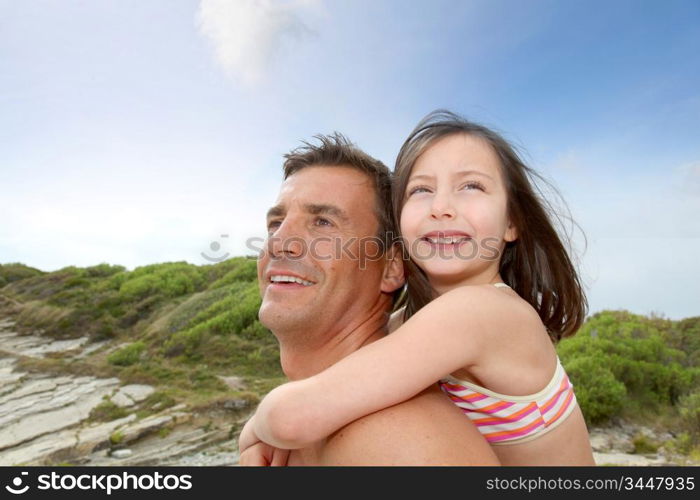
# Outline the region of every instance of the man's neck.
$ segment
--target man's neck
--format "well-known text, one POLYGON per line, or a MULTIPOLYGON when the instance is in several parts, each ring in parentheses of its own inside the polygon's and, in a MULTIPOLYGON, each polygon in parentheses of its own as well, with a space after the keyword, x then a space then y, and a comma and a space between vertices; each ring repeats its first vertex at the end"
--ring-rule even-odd
MULTIPOLYGON (((280 356, 282 368, 284 372, 290 380, 298 380, 312 376, 324 370, 363 346, 381 338, 387 334, 387 323, 389 315, 388 303, 382 299, 363 317, 349 322, 335 331, 324 332, 318 338, 323 340, 312 344, 284 341, 288 336, 280 335, 280 356)), ((336 324, 343 325, 340 321, 336 324)))

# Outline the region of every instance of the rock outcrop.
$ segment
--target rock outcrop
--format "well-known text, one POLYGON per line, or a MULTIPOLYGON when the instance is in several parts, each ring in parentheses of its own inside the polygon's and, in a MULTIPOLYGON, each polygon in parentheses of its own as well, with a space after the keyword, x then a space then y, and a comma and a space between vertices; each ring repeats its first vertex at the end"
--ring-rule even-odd
POLYGON ((79 359, 97 348, 86 339, 52 340, 40 335, 20 335, 13 331, 13 322, 4 318, 0 323, 0 465, 49 465, 59 463, 90 465, 175 465, 182 463, 195 466, 198 459, 209 465, 234 465, 237 461, 236 444, 231 435, 232 422, 225 428, 210 425, 199 427, 194 421, 193 416, 184 405, 179 405, 139 419, 135 410, 156 390, 151 386, 139 384, 121 385, 119 379, 66 375, 58 376, 25 372, 17 368, 19 358, 38 358, 59 354, 79 359), (94 409, 108 400, 116 406, 132 413, 108 422, 94 422, 89 418, 94 409), (210 460, 212 456, 218 457, 215 464, 210 460))

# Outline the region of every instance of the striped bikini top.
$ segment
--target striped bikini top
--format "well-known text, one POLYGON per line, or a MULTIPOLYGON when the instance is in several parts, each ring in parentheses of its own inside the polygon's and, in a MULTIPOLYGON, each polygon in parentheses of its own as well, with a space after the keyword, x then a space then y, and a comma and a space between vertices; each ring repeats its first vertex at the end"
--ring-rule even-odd
MULTIPOLYGON (((537 438, 555 427, 565 420, 575 407, 576 400, 572 385, 557 356, 555 373, 545 388, 535 394, 524 396, 511 396, 499 394, 467 381, 459 380, 450 376, 440 380, 440 387, 450 398, 471 420, 490 444, 496 445, 521 443, 537 438)), ((495 285, 507 286, 501 282, 495 285)))

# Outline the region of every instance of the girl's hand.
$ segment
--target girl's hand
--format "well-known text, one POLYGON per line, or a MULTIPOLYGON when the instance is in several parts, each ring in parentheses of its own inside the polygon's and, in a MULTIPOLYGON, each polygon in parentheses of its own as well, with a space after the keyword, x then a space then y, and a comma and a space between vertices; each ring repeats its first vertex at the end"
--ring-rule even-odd
POLYGON ((278 449, 259 441, 250 446, 240 453, 239 464, 241 466, 286 466, 289 455, 289 450, 278 449))

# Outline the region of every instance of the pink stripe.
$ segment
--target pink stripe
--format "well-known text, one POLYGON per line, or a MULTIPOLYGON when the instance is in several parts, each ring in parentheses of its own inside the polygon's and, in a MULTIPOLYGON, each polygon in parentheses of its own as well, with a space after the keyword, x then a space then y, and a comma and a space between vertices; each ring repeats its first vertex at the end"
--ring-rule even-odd
MULTIPOLYGON (((489 396, 476 392, 472 392, 471 394, 463 395, 457 395, 451 394, 455 397, 463 401, 478 401, 486 398, 489 396)), ((442 382, 443 390, 451 391, 464 391, 471 390, 462 386, 445 383, 442 382)))
POLYGON ((498 407, 490 408, 491 409, 485 408, 475 408, 473 411, 486 414, 493 414, 504 410, 509 408, 516 403, 510 402, 502 402, 498 407))
POLYGON ((473 402, 480 401, 484 399, 487 399, 488 397, 487 395, 479 394, 474 394, 472 395, 459 397, 460 400, 468 402, 473 402))
POLYGON ((549 404, 541 408, 541 410, 543 414, 547 412, 553 407, 555 406, 563 394, 564 394, 568 391, 565 389, 561 391, 560 391, 553 400, 551 400, 549 404))
POLYGON ((570 391, 565 402, 561 406, 554 417, 545 424, 549 426, 557 420, 565 413, 567 409, 571 404, 574 399, 574 395, 573 391, 570 391))
POLYGON ((502 425, 504 424, 511 425, 515 424, 538 409, 536 405, 533 405, 529 410, 525 412, 517 418, 514 419, 508 416, 500 417, 493 417, 487 419, 491 422, 478 423, 478 420, 474 420, 477 426, 498 425, 502 425), (499 418, 499 421, 495 422, 494 421, 495 418, 499 418))
POLYGON ((460 391, 469 390, 463 386, 446 382, 441 382, 440 385, 448 389, 449 390, 460 391))
POLYGON ((492 442, 500 441, 505 440, 516 438, 530 433, 535 429, 539 427, 544 425, 544 421, 540 420, 535 425, 529 426, 524 430, 517 432, 509 433, 501 436, 493 437, 486 436, 487 441, 492 442))

